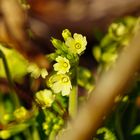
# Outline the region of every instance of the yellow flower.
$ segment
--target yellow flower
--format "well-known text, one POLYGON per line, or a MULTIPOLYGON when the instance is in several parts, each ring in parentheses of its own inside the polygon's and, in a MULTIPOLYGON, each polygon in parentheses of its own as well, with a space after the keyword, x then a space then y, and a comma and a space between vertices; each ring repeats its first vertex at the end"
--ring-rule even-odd
POLYGON ((66 40, 67 40, 68 37, 71 37, 71 33, 68 29, 64 29, 66 30, 63 30, 62 35, 65 41, 66 40))
POLYGON ((55 98, 55 97, 50 90, 44 89, 46 90, 41 90, 36 93, 36 99, 35 99, 38 104, 43 108, 41 109, 45 109, 46 107, 50 107, 52 104, 55 98))
POLYGON ((75 54, 81 54, 86 48, 87 43, 85 35, 84 37, 80 34, 75 33, 73 37, 72 39, 72 37, 68 37, 65 43, 69 48, 70 51, 75 54))
POLYGON ((21 120, 26 118, 28 113, 28 111, 23 107, 21 107, 19 108, 14 111, 14 116, 17 118, 15 119, 21 120))
POLYGON ((0 133, 0 138, 4 139, 8 139, 11 135, 9 131, 7 130, 1 130, 0 133))
POLYGON ((41 76, 43 78, 45 78, 48 74, 47 70, 44 68, 42 68, 42 69, 37 66, 37 65, 33 63, 29 65, 27 69, 28 72, 31 73, 31 77, 35 78, 36 79, 40 77, 41 76))
POLYGON ((64 73, 69 72, 70 67, 69 60, 64 57, 60 56, 59 55, 56 59, 56 62, 59 62, 53 65, 55 71, 57 71, 57 74, 66 74, 64 73))
POLYGON ((49 84, 50 88, 55 92, 53 93, 57 93, 61 92, 63 96, 71 94, 70 93, 71 88, 72 88, 70 79, 67 75, 63 74, 56 74, 52 76, 49 78, 49 84))

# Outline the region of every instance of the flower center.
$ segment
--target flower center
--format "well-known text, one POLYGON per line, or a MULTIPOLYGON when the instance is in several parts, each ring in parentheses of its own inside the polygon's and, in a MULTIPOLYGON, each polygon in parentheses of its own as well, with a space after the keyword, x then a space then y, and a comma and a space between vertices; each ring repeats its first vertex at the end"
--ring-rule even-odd
POLYGON ((81 48, 81 44, 80 43, 76 43, 75 46, 76 49, 80 49, 81 48))
POLYGON ((69 79, 67 77, 63 77, 62 80, 63 84, 64 83, 68 82, 69 79))
POLYGON ((68 66, 69 65, 65 62, 64 61, 63 65, 66 69, 68 66))

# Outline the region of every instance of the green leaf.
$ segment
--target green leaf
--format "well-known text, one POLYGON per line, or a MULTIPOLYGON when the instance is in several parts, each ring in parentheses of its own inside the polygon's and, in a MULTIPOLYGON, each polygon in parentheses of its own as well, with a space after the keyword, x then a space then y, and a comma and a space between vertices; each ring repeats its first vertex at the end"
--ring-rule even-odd
POLYGON ((140 134, 140 125, 136 126, 136 127, 132 132, 131 134, 133 135, 140 134))
MULTIPOLYGON (((28 63, 26 59, 21 56, 16 50, 10 49, 9 49, 5 47, 0 44, 0 50, 2 50, 5 55, 5 57, 6 57, 9 68, 12 78, 17 79, 22 77, 26 75, 27 73, 27 67, 28 63)), ((4 77, 6 77, 5 70, 3 64, 2 59, 0 59, 0 77, 6 78, 4 77)))
POLYGON ((21 123, 21 124, 14 125, 12 126, 8 129, 11 133, 13 135, 14 135, 23 131, 29 127, 30 125, 25 123, 21 123))
POLYGON ((117 140, 116 136, 115 135, 112 131, 105 127, 103 127, 97 130, 97 134, 102 134, 103 132, 104 136, 104 140, 117 140))

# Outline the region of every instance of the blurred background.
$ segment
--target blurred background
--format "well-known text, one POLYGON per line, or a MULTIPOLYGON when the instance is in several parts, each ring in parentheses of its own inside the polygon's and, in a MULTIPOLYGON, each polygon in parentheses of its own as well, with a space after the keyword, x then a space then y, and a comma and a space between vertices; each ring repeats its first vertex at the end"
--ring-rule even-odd
MULTIPOLYGON (((109 25, 117 19, 127 16, 137 16, 140 14, 139 10, 140 6, 140 0, 116 0, 118 1, 112 0, 28 0, 28 4, 26 0, 20 0, 22 3, 22 10, 18 4, 13 0, 7 4, 7 1, 1 0, 1 9, 0 7, 1 14, 0 23, 1 27, 0 32, 0 41, 13 43, 14 39, 14 43, 13 47, 20 51, 28 57, 35 61, 34 56, 38 55, 38 50, 44 53, 48 53, 52 52, 53 48, 50 42, 51 37, 61 38, 61 34, 62 30, 66 28, 70 30, 71 32, 75 32, 80 33, 87 37, 88 45, 85 55, 85 57, 91 57, 91 49, 95 43, 98 43, 98 39, 96 39, 96 33, 101 38, 107 30, 109 25), (32 34, 32 42, 27 36, 27 30, 32 34), (15 42, 18 45, 15 48, 15 42), (32 52, 33 46, 36 46, 32 52), (25 47, 29 45, 31 47, 25 47), (21 47, 17 47, 20 45, 21 47), (16 29, 13 28, 16 27, 16 29)), ((94 66, 92 61, 93 59, 89 59, 94 66)))
POLYGON ((140 13, 139 9, 140 7, 140 1, 138 0, 123 0, 125 1, 120 0, 114 1, 116 0, 29 0, 30 7, 28 13, 29 11, 30 19, 30 24, 32 31, 36 34, 37 38, 37 41, 40 45, 44 52, 45 51, 49 52, 51 51, 53 47, 51 47, 50 39, 52 36, 61 39, 61 31, 66 28, 73 32, 81 33, 87 37, 88 45, 86 52, 84 56, 84 60, 86 57, 90 63, 85 63, 85 65, 89 67, 90 66, 94 67, 95 63, 92 57, 92 59, 91 60, 92 54, 92 47, 97 43, 99 43, 97 38, 95 37, 97 33, 101 38, 108 29, 108 26, 117 19, 124 18, 122 17, 129 16, 138 16, 140 13))

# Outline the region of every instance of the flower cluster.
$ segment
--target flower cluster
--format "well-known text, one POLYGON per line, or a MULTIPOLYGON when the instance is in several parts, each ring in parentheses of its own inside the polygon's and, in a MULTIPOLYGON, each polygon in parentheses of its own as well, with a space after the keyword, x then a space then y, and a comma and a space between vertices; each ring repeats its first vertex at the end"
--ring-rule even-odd
POLYGON ((64 124, 64 120, 59 116, 48 110, 47 110, 45 114, 45 122, 43 122, 42 126, 45 132, 45 134, 49 135, 52 131, 57 132, 61 129, 64 124))
POLYGON ((36 95, 35 99, 38 104, 43 108, 41 109, 45 109, 46 107, 50 107, 52 104, 55 98, 56 97, 52 94, 51 90, 43 89, 45 90, 41 90, 36 93, 36 95))
POLYGON ((44 109, 52 106, 52 103, 55 102, 55 92, 56 94, 60 93, 63 96, 69 96, 70 92, 71 92, 72 86, 71 79, 73 79, 73 70, 76 66, 77 63, 78 65, 79 57, 86 48, 87 43, 86 38, 80 34, 74 33, 73 38, 71 34, 71 33, 68 29, 64 29, 66 30, 63 30, 62 35, 64 39, 64 42, 61 41, 57 39, 53 38, 52 39, 51 41, 53 45, 56 49, 55 52, 47 56, 51 59, 49 60, 55 61, 54 65, 53 66, 54 70, 49 76, 46 69, 41 69, 35 64, 29 64, 28 68, 28 72, 32 74, 30 75, 35 78, 35 79, 40 77, 40 76, 45 79, 46 78, 48 87, 52 90, 47 89, 41 90, 36 93, 35 98, 36 101, 38 105, 39 105, 44 109), (49 78, 47 78, 45 77, 47 76, 47 74, 49 78))
POLYGON ((28 73, 31 73, 31 77, 35 78, 36 79, 40 77, 40 76, 45 79, 48 74, 47 70, 44 68, 42 68, 42 69, 38 67, 35 63, 31 63, 31 65, 30 63, 27 69, 28 73))
POLYGON ((122 49, 129 44, 129 42, 134 34, 135 34, 135 28, 136 28, 139 21, 134 18, 130 17, 126 17, 126 18, 117 22, 111 24, 108 30, 108 31, 107 35, 104 36, 101 41, 99 45, 100 46, 95 46, 93 49, 93 54, 97 61, 101 64, 103 68, 107 70, 117 59, 118 57, 118 52, 122 49))
POLYGON ((52 43, 56 49, 55 53, 54 53, 49 57, 56 62, 53 66, 56 73, 49 77, 48 83, 49 87, 53 90, 54 93, 59 93, 61 92, 63 96, 67 96, 69 95, 72 88, 71 79, 72 78, 71 71, 72 67, 75 67, 75 65, 79 59, 78 60, 78 55, 81 55, 82 53, 86 48, 87 43, 86 38, 87 37, 84 37, 80 34, 74 33, 73 38, 71 34, 71 33, 68 29, 64 29, 66 30, 63 30, 62 35, 65 41, 66 42, 63 42, 57 39, 53 38, 52 39, 52 43))
MULTIPOLYGON (((28 78, 32 77, 29 82, 28 88, 32 91, 36 92, 34 96, 34 100, 30 110, 26 109, 24 106, 20 106, 20 100, 18 103, 18 99, 15 95, 11 102, 9 97, 4 100, 9 104, 3 104, 9 107, 4 110, 2 109, 2 118, 0 122, 2 125, 2 130, 0 130, 0 139, 8 139, 12 136, 12 139, 17 138, 13 135, 17 135, 23 131, 28 135, 25 134, 25 138, 26 140, 30 134, 30 132, 34 140, 35 138, 39 139, 40 133, 38 130, 38 126, 34 125, 41 117, 41 119, 38 124, 42 124, 42 130, 44 130, 44 134, 41 132, 43 135, 46 134, 48 139, 57 139, 57 134, 62 135, 58 132, 64 127, 66 122, 68 118, 72 118, 76 115, 77 111, 78 92, 78 85, 82 86, 88 90, 92 87, 88 84, 84 85, 90 81, 91 81, 90 77, 91 77, 90 73, 84 69, 78 66, 79 62, 79 58, 85 50, 87 44, 86 37, 76 33, 72 34, 68 29, 64 29, 62 33, 63 41, 53 38, 51 40, 54 47, 56 48, 54 52, 46 56, 48 58, 47 60, 53 63, 52 68, 53 69, 49 69, 49 74, 46 68, 40 68, 36 63, 24 62, 25 63, 20 65, 22 65, 20 75, 28 74, 27 77, 28 78), (39 107, 42 109, 41 114, 38 108, 39 107), (22 70, 25 66, 25 71, 22 70)), ((6 67, 4 70, 4 75, 5 73, 6 67)), ((9 76, 11 80, 10 73, 9 75, 9 76)), ((1 56, 3 56, 3 52, 1 56)))

